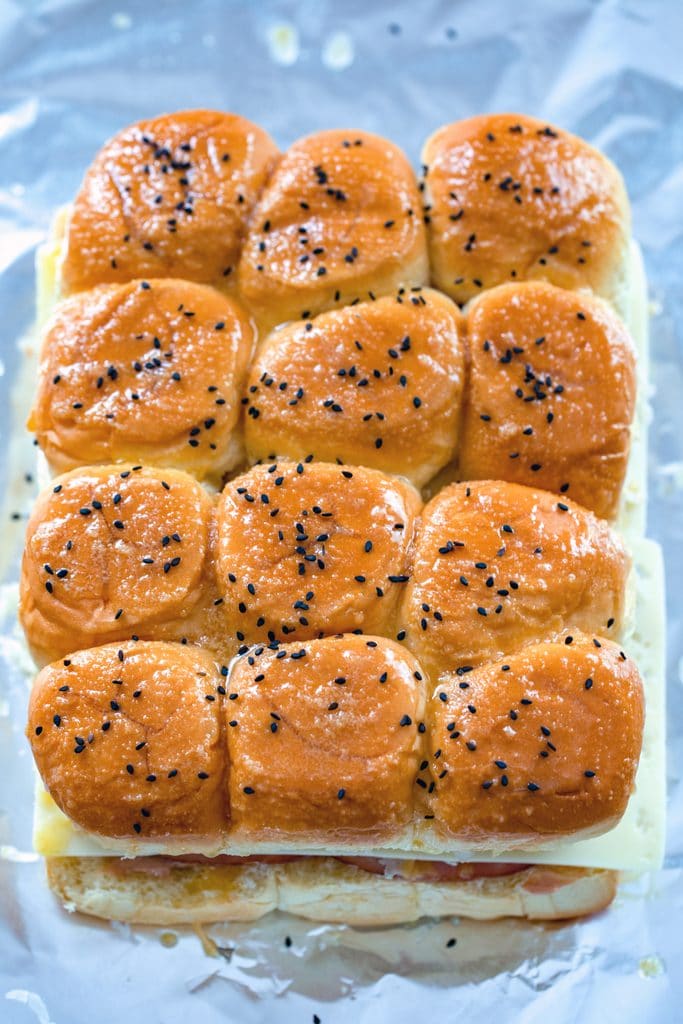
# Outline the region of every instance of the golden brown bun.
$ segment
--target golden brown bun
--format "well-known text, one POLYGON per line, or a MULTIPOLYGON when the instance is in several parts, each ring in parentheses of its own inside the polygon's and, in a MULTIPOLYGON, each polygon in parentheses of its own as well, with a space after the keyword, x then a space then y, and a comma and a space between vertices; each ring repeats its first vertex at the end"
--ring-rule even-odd
POLYGON ((459 310, 448 298, 430 289, 384 298, 320 315, 314 322, 299 322, 272 332, 262 344, 250 370, 247 385, 245 436, 248 457, 253 462, 278 455, 298 459, 309 455, 331 462, 339 460, 402 475, 421 487, 453 458, 457 446, 464 372, 464 351, 459 310))
POLYGON ((39 495, 28 524, 20 584, 20 617, 31 651, 41 664, 72 651, 136 635, 153 639, 189 639, 215 645, 223 641, 223 626, 212 566, 215 500, 192 478, 181 472, 118 465, 76 470, 55 480, 54 485, 39 495))
POLYGON ((28 733, 38 770, 61 810, 86 830, 114 837, 160 837, 176 833, 205 837, 219 834, 225 827, 225 778, 227 767, 217 689, 224 680, 213 657, 198 648, 176 644, 129 642, 82 651, 44 668, 36 678, 30 699, 28 733))
POLYGON ((618 635, 623 611, 628 558, 620 540, 604 522, 572 502, 540 490, 498 481, 451 484, 425 506, 415 549, 412 578, 406 588, 399 611, 399 623, 405 631, 405 641, 432 674, 480 664, 567 628, 618 635))
POLYGON ((321 840, 370 844, 404 831, 412 823, 414 779, 423 754, 418 724, 424 716, 424 680, 416 660, 394 641, 349 635, 286 645, 275 651, 259 646, 237 661, 230 676, 230 690, 238 696, 227 703, 226 714, 235 725, 226 729, 230 763, 229 792, 234 834, 240 838, 321 840))
POLYGON ((253 325, 240 305, 212 288, 181 280, 155 279, 104 286, 69 298, 58 306, 44 334, 37 392, 29 423, 55 473, 92 463, 134 460, 188 470, 199 478, 210 477, 217 482, 240 459, 241 447, 237 434, 239 399, 254 341, 253 325))
POLYGON ((435 783, 426 790, 426 802, 438 831, 477 841, 494 834, 508 837, 511 845, 531 835, 580 838, 609 829, 622 817, 631 793, 640 754, 644 716, 643 685, 635 665, 613 642, 575 633, 555 642, 534 644, 501 661, 489 663, 464 676, 449 672, 441 677, 428 703, 426 720, 433 751, 424 778, 435 783))
POLYGON ((407 578, 416 523, 422 504, 419 495, 409 484, 371 469, 318 463, 282 462, 255 467, 228 483, 218 501, 217 577, 229 634, 240 642, 253 643, 270 640, 305 639, 355 630, 393 636, 396 605, 407 578))
POLYGON ((467 311, 467 332, 470 366, 459 458, 460 479, 499 479, 532 485, 566 495, 603 517, 615 518, 627 465, 636 389, 635 354, 628 331, 604 300, 572 293, 539 281, 496 287, 472 302, 467 311))
POLYGON ((253 215, 239 266, 239 290, 264 326, 270 327, 288 320, 306 318, 333 307, 394 291, 400 286, 424 285, 428 278, 427 248, 415 177, 402 151, 384 138, 365 132, 333 130, 318 132, 298 141, 285 153, 267 185, 253 215))
POLYGON ((585 141, 533 118, 517 114, 481 115, 442 127, 426 142, 423 151, 432 283, 463 304, 482 290, 512 280, 544 279, 565 288, 588 287, 623 309, 627 298, 627 262, 630 222, 628 202, 622 178, 614 164, 585 141))
POLYGON ((375 875, 330 858, 301 858, 286 864, 253 863, 244 865, 175 863, 163 871, 149 870, 149 858, 119 861, 115 858, 49 858, 46 865, 50 887, 69 911, 75 910, 106 919, 159 926, 230 921, 252 921, 276 909, 312 920, 360 926, 379 926, 414 921, 422 917, 456 916, 484 920, 521 916, 532 920, 561 920, 594 913, 607 907, 616 894, 616 872, 577 868, 534 866, 513 875, 442 883, 412 883, 375 875))
POLYGON ((74 205, 67 231, 67 246, 62 273, 62 289, 65 294, 108 282, 118 282, 147 277, 176 277, 225 287, 236 270, 247 218, 279 154, 275 145, 265 131, 237 115, 205 110, 193 110, 173 113, 136 123, 120 132, 102 147, 87 173, 74 205))

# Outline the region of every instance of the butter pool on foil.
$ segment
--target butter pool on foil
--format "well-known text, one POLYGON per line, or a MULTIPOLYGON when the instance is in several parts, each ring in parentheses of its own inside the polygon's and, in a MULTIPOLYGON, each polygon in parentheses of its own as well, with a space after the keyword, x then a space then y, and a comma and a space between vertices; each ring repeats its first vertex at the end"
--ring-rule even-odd
MULTIPOLYGON (((155 6, 136 0, 108 3, 35 0, 32 5, 0 5, 0 233, 0 299, 4 322, 0 347, 0 456, 2 520, 0 613, 5 626, 0 655, 0 1022, 139 1022, 291 1022, 412 1021, 426 1014, 477 1021, 628 1022, 680 1020, 683 991, 681 920, 683 909, 683 646, 679 582, 683 577, 683 363, 681 261, 683 102, 679 47, 683 26, 681 5, 569 0, 561 5, 390 3, 244 4, 211 0, 155 6), (638 424, 620 524, 635 557, 638 596, 624 644, 640 666, 648 688, 646 742, 635 794, 622 823, 608 835, 573 845, 583 860, 642 869, 657 862, 662 844, 662 717, 664 678, 668 679, 669 818, 666 870, 630 878, 609 912, 574 924, 544 926, 508 920, 492 924, 446 920, 377 931, 315 925, 277 914, 251 925, 214 926, 200 934, 109 925, 63 914, 44 884, 42 864, 30 856, 33 771, 23 731, 30 667, 16 622, 17 575, 25 518, 36 492, 35 450, 22 427, 35 378, 33 258, 57 207, 71 200, 86 166, 103 140, 129 121, 194 105, 233 109, 263 124, 283 147, 309 131, 329 126, 356 126, 384 134, 405 148, 416 166, 422 140, 441 123, 487 110, 520 110, 557 122, 606 150, 625 175, 634 210, 634 233, 643 246, 653 315, 649 386, 642 354, 638 424), (643 540, 649 481, 648 535, 664 545, 669 594, 669 655, 665 671, 657 547, 643 540), (648 401, 653 409, 645 458, 648 401)), ((648 320, 644 305, 633 315, 648 320)))

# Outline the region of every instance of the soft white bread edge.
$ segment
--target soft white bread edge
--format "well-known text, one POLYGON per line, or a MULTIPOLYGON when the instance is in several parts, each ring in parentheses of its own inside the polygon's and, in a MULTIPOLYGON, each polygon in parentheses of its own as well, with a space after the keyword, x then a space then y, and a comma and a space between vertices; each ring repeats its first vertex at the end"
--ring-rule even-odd
POLYGON ((561 920, 597 912, 610 904, 616 892, 617 877, 614 872, 593 869, 532 867, 510 876, 438 883, 412 882, 380 876, 326 858, 276 865, 186 865, 160 872, 130 871, 118 872, 115 858, 52 858, 47 861, 48 882, 68 911, 78 911, 104 919, 159 926, 227 921, 252 921, 276 909, 311 920, 362 926, 381 926, 415 921, 423 917, 459 916, 484 920, 513 917, 535 920, 561 920))

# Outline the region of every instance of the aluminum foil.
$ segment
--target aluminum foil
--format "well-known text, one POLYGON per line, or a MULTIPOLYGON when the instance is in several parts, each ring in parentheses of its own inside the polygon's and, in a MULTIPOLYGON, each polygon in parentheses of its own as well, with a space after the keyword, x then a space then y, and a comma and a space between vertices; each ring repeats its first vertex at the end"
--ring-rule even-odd
POLYGON ((366 0, 251 3, 174 0, 5 0, 0 6, 0 525, 0 569, 5 580, 0 605, 4 621, 0 699, 0 1015, 3 1024, 100 1022, 270 1022, 413 1021, 426 1015, 480 1021, 675 1021, 682 1015, 683 909, 683 617, 678 591, 683 577, 683 292, 680 286, 683 246, 683 6, 676 0, 565 0, 561 2, 370 2, 366 0), (643 245, 650 284, 653 348, 649 531, 666 549, 669 606, 668 703, 669 828, 665 871, 627 883, 609 912, 575 924, 544 926, 510 922, 485 925, 447 920, 379 931, 320 926, 274 914, 258 924, 210 928, 206 934, 115 926, 65 914, 45 887, 42 866, 31 853, 31 759, 23 734, 29 668, 16 623, 16 577, 26 515, 35 494, 34 451, 22 427, 32 384, 20 378, 33 316, 35 247, 45 235, 53 209, 73 196, 84 170, 103 140, 132 120, 191 105, 235 110, 264 125, 283 147, 308 131, 333 126, 376 130, 402 145, 417 165, 422 140, 441 123, 487 110, 518 110, 561 124, 605 149, 625 174, 634 212, 634 234, 643 245))

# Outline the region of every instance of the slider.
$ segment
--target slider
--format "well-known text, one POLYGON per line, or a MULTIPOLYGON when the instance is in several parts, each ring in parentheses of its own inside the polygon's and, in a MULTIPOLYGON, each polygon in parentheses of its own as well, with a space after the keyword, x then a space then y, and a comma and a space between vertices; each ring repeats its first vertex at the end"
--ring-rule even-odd
POLYGON ((219 499, 217 514, 217 582, 229 635, 242 644, 312 638, 342 632, 360 631, 393 636, 398 599, 407 584, 418 515, 423 505, 419 495, 409 483, 373 469, 344 465, 276 460, 254 468, 228 482, 219 499))
POLYGON ((219 595, 215 587, 213 561, 215 500, 191 477, 179 471, 122 464, 73 471, 58 478, 39 495, 28 523, 21 571, 19 615, 31 652, 40 665, 73 651, 136 635, 153 639, 187 640, 220 647, 225 641, 219 595))
POLYGON ((629 560, 621 541, 606 523, 565 497, 503 481, 475 481, 447 486, 424 507, 415 547, 411 578, 403 592, 398 618, 398 634, 433 675, 446 671, 466 672, 472 667, 517 650, 528 643, 569 629, 618 636, 623 617, 629 560))
POLYGON ((453 459, 457 446, 465 368, 465 352, 462 319, 453 301, 429 288, 400 293, 321 314, 312 321, 298 321, 272 332, 262 342, 250 368, 245 395, 245 439, 248 461, 266 460, 276 455, 299 460, 312 453, 316 459, 363 465, 405 477, 420 488, 453 459))
POLYGON ((289 320, 307 319, 325 310, 427 283, 429 274, 425 233, 416 178, 403 152, 392 143, 376 135, 355 130, 331 130, 315 133, 293 144, 278 163, 252 215, 239 266, 239 290, 261 325, 268 328, 289 320))
POLYGON ((458 466, 460 479, 500 479, 540 487, 568 497, 606 519, 616 518, 628 462, 636 394, 635 350, 628 331, 607 302, 591 295, 567 291, 541 281, 493 287, 467 306, 467 340, 469 367, 458 466))
POLYGON ((432 283, 462 305, 485 289, 511 281, 544 280, 568 289, 589 289, 609 300, 624 315, 628 313, 630 213, 622 176, 612 162, 584 140, 537 119, 519 114, 490 114, 454 122, 436 131, 423 147, 424 196, 428 230, 432 283))
POLYGON ((58 303, 43 335, 37 389, 29 424, 54 474, 88 464, 135 461, 182 469, 216 484, 243 458, 239 424, 241 390, 256 336, 250 318, 236 301, 207 286, 179 280, 152 278, 118 285, 103 285, 58 303))
POLYGON ((192 109, 137 122, 121 131, 102 147, 85 176, 66 223, 61 273, 61 292, 67 294, 109 282, 120 283, 138 278, 159 277, 183 278, 224 288, 230 287, 237 267, 243 235, 251 210, 280 154, 267 132, 245 119, 234 114, 192 109))

